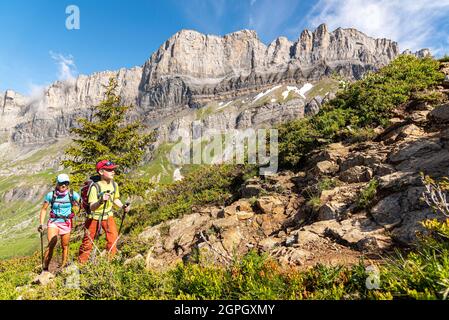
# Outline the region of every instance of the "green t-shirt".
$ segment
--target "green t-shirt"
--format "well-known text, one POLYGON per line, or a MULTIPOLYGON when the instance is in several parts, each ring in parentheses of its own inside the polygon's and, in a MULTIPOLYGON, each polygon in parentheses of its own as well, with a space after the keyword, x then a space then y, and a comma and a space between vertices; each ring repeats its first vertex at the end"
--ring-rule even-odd
MULTIPOLYGON (((112 195, 107 202, 103 204, 97 209, 93 211, 90 217, 96 220, 100 220, 102 215, 104 206, 106 206, 104 214, 103 220, 108 218, 108 217, 113 215, 112 209, 113 207, 113 201, 120 198, 118 185, 116 183, 112 181, 108 184, 107 182, 103 181, 96 182, 99 187, 100 193, 107 193, 107 191, 112 195), (113 182, 115 185, 115 194, 113 194, 114 190, 113 182)), ((89 194, 88 201, 90 206, 92 204, 99 200, 97 189, 93 185, 89 194)))

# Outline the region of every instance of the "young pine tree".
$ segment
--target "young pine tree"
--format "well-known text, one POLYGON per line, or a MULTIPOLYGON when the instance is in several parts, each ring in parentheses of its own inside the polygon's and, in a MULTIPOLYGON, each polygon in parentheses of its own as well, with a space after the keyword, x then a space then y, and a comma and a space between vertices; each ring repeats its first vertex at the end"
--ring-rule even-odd
POLYGON ((146 188, 143 180, 130 174, 140 163, 149 144, 154 141, 154 132, 148 133, 142 133, 144 127, 142 123, 136 120, 131 123, 125 123, 125 115, 133 106, 121 106, 121 98, 117 95, 116 90, 118 85, 116 79, 111 78, 106 87, 105 98, 99 105, 94 107, 91 119, 83 118, 76 119, 80 127, 71 129, 71 133, 75 134, 74 145, 70 146, 65 152, 67 159, 62 161, 62 165, 66 168, 70 168, 73 176, 73 184, 80 186, 87 178, 95 173, 95 166, 97 162, 106 159, 110 160, 119 165, 115 178, 121 189, 121 195, 142 195, 146 188))

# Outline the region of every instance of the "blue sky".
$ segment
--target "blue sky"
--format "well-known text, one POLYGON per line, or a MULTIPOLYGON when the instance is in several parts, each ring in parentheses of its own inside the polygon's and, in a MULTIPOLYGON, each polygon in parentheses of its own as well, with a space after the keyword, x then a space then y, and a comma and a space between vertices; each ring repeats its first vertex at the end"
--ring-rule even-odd
POLYGON ((2 44, 0 51, 0 91, 12 89, 28 95, 57 80, 105 70, 111 70, 143 64, 164 41, 181 29, 193 29, 203 33, 221 35, 243 29, 255 29, 262 41, 267 44, 277 37, 283 35, 295 41, 304 28, 313 29, 324 21, 332 31, 338 27, 354 27, 371 36, 389 38, 398 42, 401 50, 408 48, 415 50, 425 47, 430 48, 435 55, 439 56, 449 51, 449 0, 432 1, 424 0, 320 0, 313 1, 297 0, 172 0, 161 1, 138 0, 35 0, 0 1, 0 37, 2 44), (66 7, 73 4, 80 8, 80 30, 66 30, 66 7))

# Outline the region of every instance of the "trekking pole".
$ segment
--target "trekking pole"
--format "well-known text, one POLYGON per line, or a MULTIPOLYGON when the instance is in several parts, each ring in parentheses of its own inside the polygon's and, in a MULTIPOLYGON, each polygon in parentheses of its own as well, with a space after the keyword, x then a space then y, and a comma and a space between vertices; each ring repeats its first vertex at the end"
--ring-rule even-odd
MULTIPOLYGON (((117 243, 121 236, 121 232, 123 225, 123 224, 126 214, 125 209, 122 216, 122 217, 120 226, 117 238, 116 239, 113 244, 109 250, 109 253, 117 243)), ((129 201, 128 203, 127 201, 123 207, 124 209, 130 205, 129 201)))
POLYGON ((95 235, 94 240, 97 240, 101 234, 102 224, 103 219, 106 206, 106 203, 104 203, 104 207, 102 213, 102 214, 99 221, 98 220, 97 230, 95 235))
MULTIPOLYGON (((79 208, 77 213, 75 214, 73 219, 72 220, 72 228, 74 234, 76 232, 78 216, 80 215, 81 209, 81 203, 77 203, 79 208)), ((72 257, 69 252, 69 258, 72 264, 76 260, 75 256, 75 252, 73 257, 72 257)))
POLYGON ((40 235, 41 249, 41 256, 42 270, 44 270, 44 258, 43 243, 43 231, 40 231, 40 235))
POLYGON ((124 210, 123 215, 122 217, 120 226, 118 234, 120 234, 123 226, 124 221, 126 214, 125 208, 126 208, 131 204, 128 202, 126 202, 123 208, 124 210))
MULTIPOLYGON (((101 234, 102 224, 103 219, 106 207, 106 205, 108 201, 106 201, 103 205, 103 209, 102 214, 97 227, 97 231, 95 235, 94 240, 97 240, 101 234)), ((110 191, 106 191, 105 193, 110 193, 110 191)), ((103 197, 103 194, 102 195, 103 197)))
POLYGON ((82 207, 81 208, 81 204, 80 202, 76 202, 76 203, 78 207, 78 211, 75 215, 74 213, 74 218, 75 224, 73 225, 72 223, 72 228, 75 229, 77 224, 78 216, 80 215, 82 207))

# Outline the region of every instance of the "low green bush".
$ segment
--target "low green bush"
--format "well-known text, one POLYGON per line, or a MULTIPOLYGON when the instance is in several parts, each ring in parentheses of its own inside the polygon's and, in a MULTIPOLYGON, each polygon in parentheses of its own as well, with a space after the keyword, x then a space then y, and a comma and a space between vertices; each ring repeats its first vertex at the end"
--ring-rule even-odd
POLYGON ((377 179, 372 179, 367 185, 360 193, 356 203, 357 207, 357 209, 364 209, 368 208, 371 204, 377 193, 378 183, 377 179))
POLYGON ((150 225, 154 225, 167 220, 180 217, 185 214, 192 213, 192 206, 210 204, 223 205, 232 200, 234 196, 245 179, 255 174, 255 167, 248 165, 213 165, 209 166, 204 166, 186 174, 183 180, 172 184, 163 186, 149 195, 147 200, 132 210, 129 216, 126 230, 131 230, 135 234, 140 232, 142 228, 150 225))
POLYGON ((40 259, 36 253, 34 256, 26 258, 16 258, 8 260, 0 260, 0 300, 10 300, 19 298, 20 292, 16 288, 28 285, 31 281, 34 275, 34 271, 40 266, 40 259))
POLYGON ((413 100, 415 100, 419 102, 423 102, 431 104, 439 104, 444 102, 446 98, 446 97, 443 93, 436 91, 432 91, 428 92, 419 92, 413 95, 413 100))
POLYGON ((417 249, 405 256, 398 253, 398 256, 390 260, 386 266, 382 271, 382 290, 391 293, 393 297, 413 299, 447 299, 449 294, 449 219, 443 222, 435 220, 429 220, 422 223, 427 230, 434 233, 430 236, 426 236, 422 238, 417 249))
POLYGON ((307 205, 311 207, 314 211, 316 211, 321 207, 322 203, 320 197, 321 196, 313 196, 307 201, 307 205))
POLYGON ((318 189, 321 191, 330 190, 340 185, 341 185, 341 180, 340 182, 337 178, 333 178, 325 177, 323 179, 318 182, 318 189))

